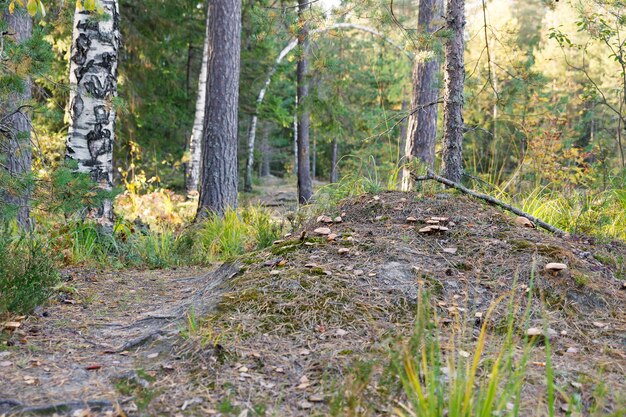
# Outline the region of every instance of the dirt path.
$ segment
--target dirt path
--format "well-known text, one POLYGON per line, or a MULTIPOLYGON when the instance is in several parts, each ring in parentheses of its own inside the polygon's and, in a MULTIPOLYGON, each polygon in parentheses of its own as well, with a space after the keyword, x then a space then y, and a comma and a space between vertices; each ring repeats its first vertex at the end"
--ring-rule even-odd
POLYGON ((220 297, 219 285, 238 271, 237 267, 228 266, 209 271, 188 268, 166 271, 125 271, 119 272, 67 271, 64 292, 49 306, 21 322, 21 327, 12 333, 7 341, 8 349, 0 352, 0 414, 17 415, 26 413, 51 414, 55 412, 64 415, 83 409, 133 412, 139 408, 137 390, 146 387, 157 372, 168 371, 173 377, 177 370, 176 357, 172 346, 186 325, 187 313, 203 316, 216 304, 220 297))

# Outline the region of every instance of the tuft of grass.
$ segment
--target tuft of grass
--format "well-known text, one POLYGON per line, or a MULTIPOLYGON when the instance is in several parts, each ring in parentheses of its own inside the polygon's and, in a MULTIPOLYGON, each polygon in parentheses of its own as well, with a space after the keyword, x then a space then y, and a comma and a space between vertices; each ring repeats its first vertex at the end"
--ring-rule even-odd
POLYGON ((42 241, 33 236, 21 236, 15 237, 6 226, 0 229, 0 315, 4 313, 27 314, 31 312, 39 305, 43 304, 51 295, 54 287, 59 280, 59 274, 55 266, 55 260, 47 245, 42 241))

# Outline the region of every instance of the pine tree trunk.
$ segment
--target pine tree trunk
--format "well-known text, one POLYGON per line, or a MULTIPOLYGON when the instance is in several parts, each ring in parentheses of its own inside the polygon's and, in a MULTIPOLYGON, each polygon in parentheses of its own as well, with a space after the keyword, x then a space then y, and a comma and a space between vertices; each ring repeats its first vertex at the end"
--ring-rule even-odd
MULTIPOLYGON (((115 109, 113 101, 117 94, 117 73, 120 38, 119 25, 119 9, 117 0, 99 0, 105 17, 96 17, 93 11, 76 9, 74 20, 73 39, 70 64, 70 118, 69 133, 66 148, 66 158, 74 160, 78 163, 78 172, 89 173, 93 179, 103 190, 111 190, 113 185, 113 175, 112 154, 115 135, 115 109)), ((105 201, 102 207, 98 210, 97 217, 105 224, 110 224, 113 218, 112 201, 105 201)))
POLYGON ((297 64, 297 85, 298 119, 297 139, 298 157, 298 200, 300 204, 307 204, 311 198, 312 194, 312 182, 310 172, 309 141, 309 137, 310 115, 308 107, 309 84, 308 75, 308 64, 309 34, 308 25, 304 16, 310 2, 309 0, 298 0, 299 5, 298 10, 299 26, 298 43, 300 46, 300 55, 297 64))
MULTIPOLYGON (((31 141, 31 123, 29 113, 27 108, 20 109, 20 106, 28 105, 31 98, 31 81, 29 76, 24 81, 22 91, 8 94, 7 103, 1 103, 2 112, 15 113, 2 122, 9 128, 5 138, 0 138, 0 161, 5 167, 0 166, 0 169, 7 169, 10 176, 22 179, 30 174, 32 160, 31 141)), ((32 20, 26 11, 18 7, 13 14, 6 12, 2 13, 2 18, 8 24, 9 34, 1 36, 12 36, 17 45, 28 41, 32 34, 32 20)), ((29 204, 30 190, 26 180, 24 188, 4 195, 0 192, 0 203, 5 203, 16 208, 17 222, 21 229, 25 230, 30 228, 30 209, 29 204)))
POLYGON ((464 81, 465 76, 464 67, 464 48, 465 0, 447 0, 446 15, 447 27, 451 31, 445 47, 445 83, 444 106, 444 133, 442 161, 442 176, 454 182, 460 183, 462 175, 462 148, 464 123, 463 119, 464 81))
POLYGON ((203 130, 206 108, 206 91, 208 68, 208 47, 209 49, 208 37, 209 15, 207 10, 206 27, 206 31, 203 49, 202 62, 199 75, 197 96, 193 126, 189 144, 190 156, 186 186, 188 195, 196 194, 198 189, 202 157, 202 144, 203 130))
POLYGON ((199 202, 197 220, 203 220, 210 212, 223 216, 227 209, 237 207, 238 174, 237 159, 238 133, 238 111, 241 31, 241 0, 210 0, 209 5, 209 46, 206 108, 202 148, 202 161, 199 202))
MULTIPOLYGON (((409 163, 415 158, 432 170, 434 165, 438 109, 437 105, 431 104, 438 100, 439 92, 438 80, 440 68, 439 60, 436 56, 426 61, 416 58, 414 63, 413 74, 413 89, 411 99, 411 109, 412 113, 409 117, 408 128, 408 134, 405 145, 405 162, 409 163)), ((418 32, 427 36, 431 36, 437 28, 435 22, 441 15, 443 11, 443 0, 421 0, 419 4, 418 17, 418 32)), ((403 170, 402 189, 407 191, 413 188, 413 182, 409 171, 412 167, 408 166, 403 170)), ((432 44, 420 47, 419 52, 432 51, 432 44)))
POLYGON ((331 164, 330 183, 334 183, 338 181, 339 174, 338 169, 338 139, 336 135, 333 140, 332 146, 331 157, 331 164))

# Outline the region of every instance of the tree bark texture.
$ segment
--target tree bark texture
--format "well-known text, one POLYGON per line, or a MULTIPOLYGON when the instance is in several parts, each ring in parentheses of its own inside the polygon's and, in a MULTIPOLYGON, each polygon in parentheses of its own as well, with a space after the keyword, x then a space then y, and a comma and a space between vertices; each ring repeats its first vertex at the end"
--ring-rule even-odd
MULTIPOLYGON (((113 173, 112 154, 115 137, 115 109, 113 101, 117 94, 117 74, 120 39, 119 24, 119 8, 117 0, 99 0, 104 16, 99 16, 95 12, 84 9, 75 11, 70 64, 70 117, 69 132, 66 148, 66 158, 74 160, 78 163, 78 172, 89 173, 93 179, 103 190, 111 190, 113 185, 113 173)), ((100 220, 108 224, 113 220, 112 201, 106 201, 97 213, 100 220)))
POLYGON ((227 209, 237 207, 238 176, 237 157, 238 133, 238 109, 240 62, 241 20, 241 0, 210 0, 209 5, 209 44, 206 107, 202 149, 202 161, 199 202, 197 219, 201 220, 212 212, 222 217, 227 209))
MULTIPOLYGON (((5 138, 0 138, 0 161, 5 167, 0 167, 0 169, 7 169, 10 176, 18 178, 22 178, 30 173, 32 164, 31 135, 31 123, 28 109, 19 107, 29 104, 32 97, 31 92, 31 78, 27 76, 23 83, 22 91, 9 93, 6 98, 7 102, 1 102, 0 116, 9 116, 3 122, 6 128, 5 138)), ((28 40, 32 34, 32 20, 26 11, 18 7, 13 14, 5 11, 1 16, 8 26, 9 33, 1 36, 12 36, 16 44, 20 44, 28 40)), ((30 210, 29 203, 31 189, 27 186, 22 189, 9 191, 4 193, 0 192, 0 201, 16 208, 17 222, 21 229, 28 229, 30 225, 30 210)))
POLYGON ((186 187, 188 195, 190 195, 198 192, 198 188, 200 175, 202 156, 202 146, 203 128, 206 109, 206 96, 208 68, 208 47, 209 49, 208 37, 209 15, 207 10, 206 27, 206 31, 203 49, 202 62, 199 75, 197 96, 193 126, 189 144, 190 158, 188 166, 188 174, 186 180, 186 187))
POLYGON ((297 128, 298 138, 298 200, 300 204, 307 204, 312 196, 312 183, 310 171, 309 140, 310 115, 308 103, 309 88, 308 71, 308 61, 309 37, 308 24, 305 19, 305 13, 309 4, 309 0, 298 0, 298 23, 299 27, 298 42, 301 49, 297 65, 298 129, 297 128))
POLYGON ((445 46, 445 71, 444 78, 445 82, 444 105, 444 133, 442 159, 442 176, 454 182, 460 183, 462 175, 462 148, 464 123, 463 119, 464 83, 465 76, 464 67, 464 46, 465 0, 447 0, 446 9, 446 23, 450 34, 445 46))
MULTIPOLYGON (((405 146, 405 163, 409 163, 416 158, 430 169, 434 166, 438 108, 436 105, 427 105, 437 101, 439 96, 439 76, 440 66, 439 59, 435 56, 426 60, 420 59, 421 54, 419 53, 414 61, 413 76, 413 89, 411 99, 411 109, 419 109, 409 115, 407 136, 405 146)), ((443 12, 443 0, 420 0, 418 14, 418 32, 430 39, 437 28, 436 22, 443 12)), ((403 169, 402 190, 407 191, 413 188, 412 178, 409 174, 409 166, 403 169)), ((426 52, 432 51, 432 43, 421 44, 417 52, 426 52)))
MULTIPOLYGON (((398 173, 398 182, 403 188, 403 183, 405 175, 404 171, 407 170, 403 167, 407 161, 406 160, 406 146, 408 130, 408 118, 402 122, 400 126, 399 138, 398 165, 399 170, 398 173)), ((403 99, 401 107, 401 114, 406 114, 409 110, 409 102, 405 99, 403 99)), ((405 96, 405 91, 403 91, 403 96, 405 96)))

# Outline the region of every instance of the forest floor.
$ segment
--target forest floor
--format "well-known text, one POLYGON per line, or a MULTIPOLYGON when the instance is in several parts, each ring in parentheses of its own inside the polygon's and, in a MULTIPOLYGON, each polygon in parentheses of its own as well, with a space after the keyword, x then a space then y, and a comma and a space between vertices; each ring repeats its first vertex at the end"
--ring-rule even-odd
MULTIPOLYGON (((529 298, 528 315, 531 327, 550 327, 558 415, 568 415, 568 400, 577 397, 587 410, 599 409, 597 415, 623 415, 626 386, 626 289, 624 282, 626 247, 623 243, 598 244, 587 238, 560 238, 536 229, 519 226, 510 215, 472 199, 451 193, 426 195, 388 192, 376 196, 365 195, 343 202, 327 216, 341 216, 342 222, 323 224, 313 219, 272 247, 207 270, 185 268, 163 271, 107 271, 75 269, 66 271, 64 290, 47 306, 28 318, 16 318, 21 326, 0 336, 7 343, 0 346, 0 415, 104 415, 223 416, 390 415, 403 397, 397 380, 387 378, 391 353, 401 351, 414 330, 415 308, 420 289, 428 290, 437 311, 436 322, 446 333, 458 325, 467 332, 470 353, 482 320, 487 320, 492 333, 485 356, 495 353, 505 337, 497 331, 511 314, 503 303, 487 318, 486 312, 500 296, 510 294, 523 311, 529 298), (446 231, 420 234, 419 230, 433 217, 445 217, 446 231), (544 270, 546 262, 566 262, 568 269, 555 275, 544 270)), ((536 344, 521 398, 523 415, 534 415, 545 400, 545 344, 536 344)))

